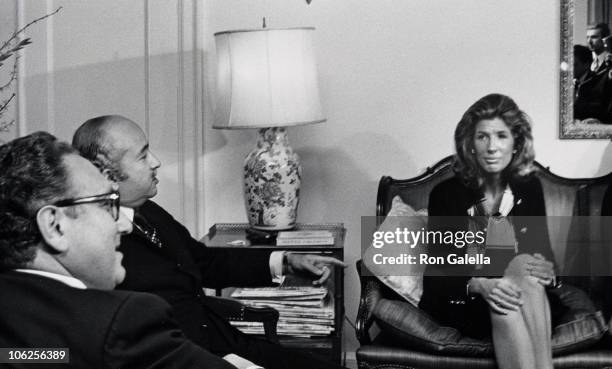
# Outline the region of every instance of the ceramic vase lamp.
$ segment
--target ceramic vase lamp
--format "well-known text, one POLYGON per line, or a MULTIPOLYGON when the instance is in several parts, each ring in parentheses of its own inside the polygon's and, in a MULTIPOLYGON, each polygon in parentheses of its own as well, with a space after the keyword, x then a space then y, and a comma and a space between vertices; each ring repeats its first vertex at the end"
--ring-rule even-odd
POLYGON ((220 129, 259 129, 256 146, 246 157, 244 164, 244 185, 245 205, 250 226, 257 229, 274 231, 294 228, 296 221, 301 179, 301 167, 298 155, 294 152, 289 143, 285 127, 325 122, 321 106, 312 36, 314 28, 264 29, 215 32, 217 54, 217 100, 213 127, 220 129))

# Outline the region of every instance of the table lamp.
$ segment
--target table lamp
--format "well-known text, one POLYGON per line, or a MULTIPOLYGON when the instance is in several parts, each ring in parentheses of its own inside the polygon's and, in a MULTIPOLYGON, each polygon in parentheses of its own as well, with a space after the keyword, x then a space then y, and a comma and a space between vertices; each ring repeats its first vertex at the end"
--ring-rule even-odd
POLYGON ((249 223, 252 228, 273 231, 290 229, 295 227, 301 180, 301 165, 298 157, 289 144, 285 127, 325 122, 320 101, 315 57, 312 39, 313 27, 303 28, 240 30, 215 33, 217 56, 217 77, 216 104, 213 128, 222 129, 259 129, 256 147, 246 156, 244 164, 244 186, 245 204, 249 223))

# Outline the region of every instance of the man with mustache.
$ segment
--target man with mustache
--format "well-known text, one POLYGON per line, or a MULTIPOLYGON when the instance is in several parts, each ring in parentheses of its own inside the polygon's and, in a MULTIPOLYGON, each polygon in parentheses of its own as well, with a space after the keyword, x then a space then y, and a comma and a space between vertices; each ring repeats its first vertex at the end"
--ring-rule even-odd
POLYGON ((122 205, 135 209, 133 234, 122 237, 120 250, 125 254, 124 263, 127 271, 126 278, 119 288, 131 290, 151 292, 161 296, 173 306, 179 324, 187 336, 198 344, 220 355, 234 353, 267 368, 337 368, 334 364, 324 362, 295 350, 291 350, 241 333, 211 309, 209 298, 204 295, 202 289, 227 287, 268 286, 281 278, 284 270, 309 272, 319 277, 314 283, 322 283, 329 277, 330 271, 328 265, 347 266, 342 262, 331 257, 277 252, 267 254, 254 250, 211 249, 192 238, 187 229, 156 203, 149 200, 157 194, 157 183, 156 172, 161 163, 151 151, 145 134, 136 123, 122 116, 110 115, 93 118, 83 123, 77 130, 73 138, 73 146, 96 165, 105 176, 118 182, 122 205))
MULTIPOLYGON (((78 155, 70 145, 58 141, 49 133, 39 132, 11 141, 0 148, 0 348, 48 348, 40 356, 60 358, 60 353, 53 349, 66 348, 70 351, 61 356, 67 358, 62 367, 79 368, 206 368, 230 369, 235 367, 193 343, 185 337, 170 316, 171 307, 157 296, 127 291, 110 291, 125 278, 125 270, 121 265, 121 253, 117 252, 121 236, 133 230, 131 224, 119 210, 119 195, 114 184, 102 176, 90 162, 78 155)), ((8 361, 4 356, 0 363, 9 364, 11 368, 40 367, 58 367, 58 363, 34 364, 8 361)))
POLYGON ((593 24, 588 26, 586 36, 587 46, 592 54, 592 62, 588 71, 579 81, 576 87, 577 101, 574 118, 581 120, 594 118, 605 124, 612 124, 612 95, 611 58, 612 56, 608 50, 605 41, 610 34, 609 26, 604 23, 593 24))

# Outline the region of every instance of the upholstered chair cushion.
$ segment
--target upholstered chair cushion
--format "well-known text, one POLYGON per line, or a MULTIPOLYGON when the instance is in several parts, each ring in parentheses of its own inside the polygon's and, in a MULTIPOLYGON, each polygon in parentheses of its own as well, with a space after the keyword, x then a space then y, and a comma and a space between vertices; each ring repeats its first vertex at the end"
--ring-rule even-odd
POLYGON ((435 320, 422 310, 412 305, 399 300, 391 300, 382 298, 373 310, 375 320, 383 332, 394 337, 400 345, 421 349, 428 352, 450 355, 454 354, 465 356, 492 356, 492 347, 490 341, 477 340, 463 335, 454 328, 439 325, 435 320))
POLYGON ((552 340, 553 355, 559 355, 571 353, 581 349, 589 347, 598 342, 608 330, 605 320, 601 311, 596 311, 595 307, 591 301, 583 291, 570 285, 565 285, 560 288, 554 289, 550 291, 549 295, 556 295, 560 300, 566 309, 556 323, 553 329, 552 340))
MULTIPOLYGON (((384 332, 392 336, 399 344, 437 354, 479 357, 492 356, 493 351, 490 340, 479 340, 464 336, 457 330, 451 327, 441 326, 426 313, 413 305, 397 300, 381 299, 375 307, 373 313, 376 321, 384 332)), ((599 341, 608 329, 601 312, 596 311, 591 302, 581 290, 568 285, 565 285, 553 291, 551 298, 559 298, 564 308, 553 331, 552 343, 553 355, 567 354, 590 346, 599 341)))

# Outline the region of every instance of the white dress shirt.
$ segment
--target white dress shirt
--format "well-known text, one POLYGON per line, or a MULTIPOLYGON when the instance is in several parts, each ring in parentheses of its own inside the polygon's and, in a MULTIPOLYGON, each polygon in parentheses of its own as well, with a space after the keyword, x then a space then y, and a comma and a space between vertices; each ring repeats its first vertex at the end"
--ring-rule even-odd
POLYGON ((602 53, 598 55, 594 53, 592 53, 593 61, 591 65, 591 71, 596 71, 599 67, 605 63, 610 53, 606 52, 608 51, 603 51, 602 53))

